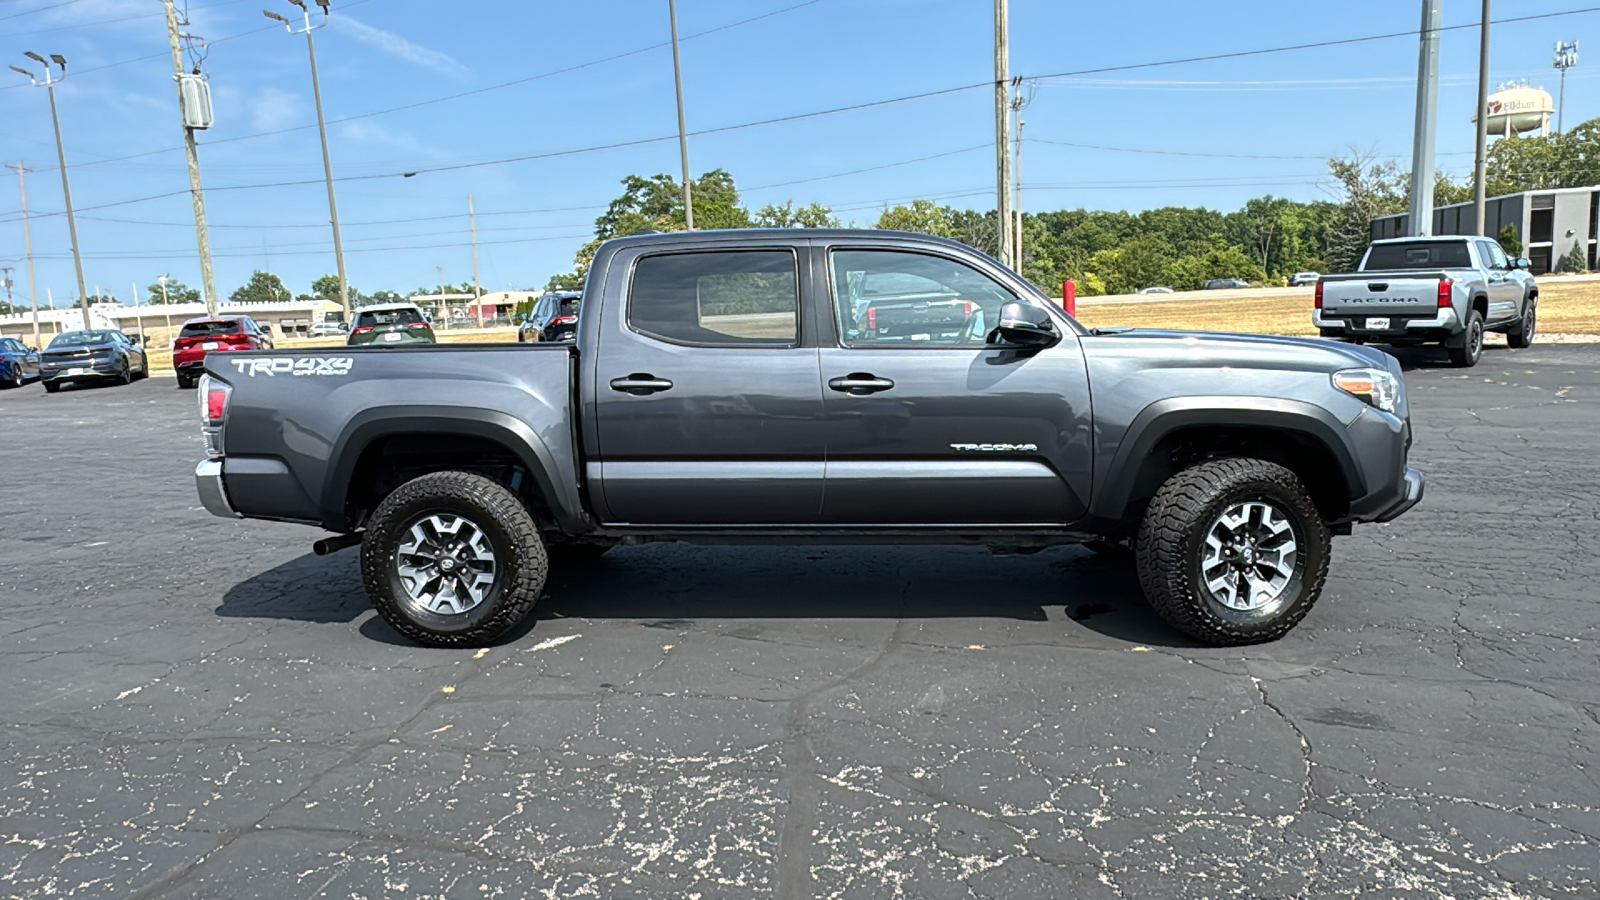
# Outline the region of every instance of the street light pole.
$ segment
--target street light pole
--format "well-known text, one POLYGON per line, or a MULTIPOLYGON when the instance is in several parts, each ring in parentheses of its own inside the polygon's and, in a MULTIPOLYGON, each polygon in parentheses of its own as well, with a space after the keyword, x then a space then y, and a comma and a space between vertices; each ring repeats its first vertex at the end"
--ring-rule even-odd
POLYGON ((65 78, 66 59, 58 54, 51 54, 49 61, 34 51, 27 51, 24 55, 42 65, 45 79, 41 82, 32 72, 17 66, 11 66, 11 70, 24 74, 35 86, 44 86, 48 94, 57 149, 70 237, 84 326, 86 330, 92 328, 88 304, 88 300, 80 250, 76 232, 74 211, 70 191, 70 186, 59 124, 59 117, 54 92, 54 85, 65 78), (53 77, 51 73, 51 59, 61 70, 61 77, 53 77))
POLYGON ((695 231, 693 213, 689 162, 688 157, 679 50, 676 23, 674 0, 668 0, 676 95, 680 150, 683 182, 682 186, 685 208, 686 230, 695 231))
POLYGON ((28 267, 29 287, 32 310, 32 319, 34 346, 38 347, 40 343, 40 329, 38 315, 37 289, 31 245, 31 229, 28 210, 25 177, 26 168, 20 160, 15 166, 19 179, 19 186, 21 194, 21 211, 24 228, 25 252, 28 267))
POLYGON ((1487 103, 1489 80, 1490 31, 1491 21, 1491 0, 1483 0, 1480 33, 1480 52, 1475 130, 1474 207, 1475 234, 1486 237, 1486 183, 1487 103))
POLYGON ((1008 0, 994 0, 994 58, 995 120, 997 181, 996 209, 997 215, 997 247, 996 258, 1009 261, 1012 257, 1011 220, 1009 208, 1010 182, 1010 155, 1007 145, 1011 136, 1010 117, 1008 61, 1008 0))
POLYGON ((473 274, 474 300, 477 310, 478 325, 480 329, 485 327, 480 280, 475 221, 475 212, 472 194, 469 193, 469 225, 471 236, 473 267, 473 274))
POLYGON ((323 11, 324 19, 320 24, 312 25, 308 7, 303 0, 288 0, 301 10, 303 21, 303 28, 297 31, 286 17, 271 11, 263 11, 265 16, 283 23, 290 34, 304 34, 307 41, 308 55, 324 165, 325 177, 340 289, 340 297, 346 321, 353 321, 353 313, 350 301, 330 158, 312 32, 326 26, 330 14, 329 0, 314 0, 323 11))
POLYGON ((1564 112, 1565 78, 1567 69, 1577 64, 1578 40, 1567 42, 1557 42, 1555 49, 1555 55, 1552 66, 1560 71, 1560 88, 1558 106, 1558 122, 1557 133, 1564 133, 1564 112))
POLYGON ((1414 132, 1408 235, 1413 237, 1426 236, 1432 233, 1433 218, 1439 58, 1439 46, 1441 19, 1441 0, 1422 0, 1416 109, 1414 132))

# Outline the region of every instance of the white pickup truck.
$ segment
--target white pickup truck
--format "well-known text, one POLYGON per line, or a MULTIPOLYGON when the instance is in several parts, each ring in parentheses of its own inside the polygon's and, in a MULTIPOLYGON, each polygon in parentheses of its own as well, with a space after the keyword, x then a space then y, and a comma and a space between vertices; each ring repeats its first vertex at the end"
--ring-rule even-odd
POLYGON ((1525 258, 1510 259, 1496 240, 1473 236, 1437 236, 1373 241, 1355 273, 1324 275, 1316 284, 1313 322, 1323 336, 1358 343, 1374 342, 1406 347, 1427 342, 1443 342, 1454 366, 1471 368, 1481 356, 1485 331, 1503 332, 1514 349, 1530 346, 1536 330, 1538 289, 1525 258))

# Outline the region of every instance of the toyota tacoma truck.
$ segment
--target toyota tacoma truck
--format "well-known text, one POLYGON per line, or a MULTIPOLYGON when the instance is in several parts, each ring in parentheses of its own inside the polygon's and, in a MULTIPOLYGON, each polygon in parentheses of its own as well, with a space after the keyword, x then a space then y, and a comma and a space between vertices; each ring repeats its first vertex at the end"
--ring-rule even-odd
POLYGON ((1323 336, 1358 343, 1375 342, 1404 347, 1435 341, 1444 344, 1453 366, 1474 367, 1482 355, 1485 331, 1503 332, 1512 348, 1530 347, 1537 327, 1538 288, 1526 258, 1510 259, 1497 241, 1481 237, 1445 236, 1389 239, 1371 243, 1355 273, 1322 276, 1315 285, 1313 322, 1323 336))
POLYGON ((968 544, 1010 554, 1077 542, 1132 556, 1145 597, 1172 626, 1217 646, 1277 639, 1307 615, 1324 587, 1333 535, 1400 516, 1423 497, 1424 475, 1406 464, 1412 437, 1401 371, 1393 358, 1372 348, 1313 339, 1084 328, 1035 287, 985 254, 951 240, 898 232, 806 229, 639 234, 601 245, 586 280, 575 342, 250 352, 208 357, 199 403, 206 457, 194 474, 204 507, 217 515, 305 523, 335 533, 314 545, 319 554, 359 544, 361 572, 373 606, 400 634, 423 644, 469 647, 493 640, 524 619, 542 592, 549 568, 590 560, 616 545, 669 540, 713 543, 968 544), (886 332, 864 323, 856 287, 877 282, 959 303, 963 315, 908 318, 886 332))

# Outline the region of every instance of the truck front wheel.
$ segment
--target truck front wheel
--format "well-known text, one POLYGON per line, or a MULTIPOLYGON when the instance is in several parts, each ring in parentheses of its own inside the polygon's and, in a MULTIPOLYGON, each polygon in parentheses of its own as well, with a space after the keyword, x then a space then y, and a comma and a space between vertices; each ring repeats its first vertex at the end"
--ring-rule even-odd
POLYGON ((388 495, 373 513, 362 544, 362 575, 373 606, 396 631, 419 644, 447 647, 481 646, 498 638, 526 618, 544 588, 549 564, 538 527, 520 500, 505 487, 483 476, 454 471, 428 474, 407 482, 388 495))
POLYGON ((1153 608, 1169 623, 1199 641, 1218 646, 1250 644, 1274 640, 1288 632, 1309 612, 1321 593, 1329 560, 1331 534, 1299 478, 1285 467, 1261 460, 1240 458, 1208 461, 1173 475, 1153 497, 1135 540, 1135 557, 1141 587, 1153 608))

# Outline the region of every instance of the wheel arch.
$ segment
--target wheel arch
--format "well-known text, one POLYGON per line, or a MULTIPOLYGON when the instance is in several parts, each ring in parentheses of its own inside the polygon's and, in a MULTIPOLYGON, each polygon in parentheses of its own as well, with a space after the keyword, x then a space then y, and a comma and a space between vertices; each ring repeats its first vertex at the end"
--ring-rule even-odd
POLYGON ((1091 503, 1091 517, 1104 525, 1125 526, 1136 520, 1144 505, 1166 479, 1187 466, 1208 459, 1232 456, 1260 458, 1284 465, 1299 476, 1325 516, 1335 520, 1347 510, 1351 498, 1363 496, 1368 488, 1341 422, 1327 409, 1302 401, 1261 397, 1171 398, 1151 404, 1135 418, 1109 464, 1091 503))
POLYGON ((369 410, 354 418, 333 444, 320 501, 323 523, 332 530, 355 530, 387 492, 398 486, 386 480, 454 469, 484 472, 503 471, 497 478, 527 500, 536 517, 565 530, 582 530, 585 517, 577 500, 577 480, 559 474, 571 470, 570 457, 565 467, 558 451, 526 423, 506 413, 469 407, 418 407, 369 410))

